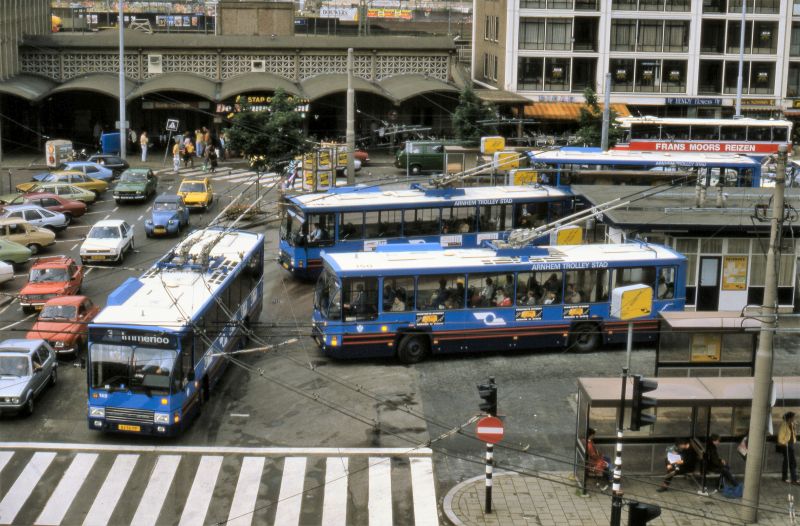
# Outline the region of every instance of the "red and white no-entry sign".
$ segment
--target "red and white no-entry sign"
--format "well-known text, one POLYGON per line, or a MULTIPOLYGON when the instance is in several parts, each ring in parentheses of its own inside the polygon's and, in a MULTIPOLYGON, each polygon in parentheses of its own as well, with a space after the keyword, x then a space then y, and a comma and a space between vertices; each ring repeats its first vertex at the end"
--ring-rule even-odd
POLYGON ((476 431, 478 439, 491 444, 496 444, 502 440, 504 433, 503 423, 500 419, 492 416, 487 416, 478 421, 476 431))

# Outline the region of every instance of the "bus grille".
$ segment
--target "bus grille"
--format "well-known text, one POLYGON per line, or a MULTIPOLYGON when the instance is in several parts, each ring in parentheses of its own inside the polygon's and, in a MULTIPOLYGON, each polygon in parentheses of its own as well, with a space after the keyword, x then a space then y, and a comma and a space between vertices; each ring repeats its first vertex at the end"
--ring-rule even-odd
POLYGON ((106 419, 110 421, 146 423, 153 423, 154 419, 154 411, 120 408, 106 408, 106 419))

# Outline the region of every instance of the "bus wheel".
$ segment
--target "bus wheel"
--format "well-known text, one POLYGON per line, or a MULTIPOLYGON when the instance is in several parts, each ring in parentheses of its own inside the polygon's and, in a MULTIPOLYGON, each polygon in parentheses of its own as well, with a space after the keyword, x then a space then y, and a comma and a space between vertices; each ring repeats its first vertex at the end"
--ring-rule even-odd
POLYGON ((598 348, 600 341, 600 330, 598 325, 589 323, 583 323, 575 326, 570 333, 570 347, 576 351, 582 353, 592 352, 598 348))
POLYGON ((403 337, 399 345, 397 355, 399 360, 405 364, 412 364, 417 363, 425 358, 429 351, 429 343, 427 337, 418 335, 408 335, 403 337))

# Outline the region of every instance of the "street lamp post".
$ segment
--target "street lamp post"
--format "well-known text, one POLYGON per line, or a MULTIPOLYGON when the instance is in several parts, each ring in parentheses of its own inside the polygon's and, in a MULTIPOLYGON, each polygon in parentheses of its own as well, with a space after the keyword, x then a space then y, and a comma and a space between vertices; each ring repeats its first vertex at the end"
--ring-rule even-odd
POLYGON ((126 157, 127 128, 126 124, 125 75, 124 40, 124 20, 123 16, 124 10, 123 0, 119 0, 118 5, 119 52, 119 120, 120 142, 120 155, 124 160, 126 157))

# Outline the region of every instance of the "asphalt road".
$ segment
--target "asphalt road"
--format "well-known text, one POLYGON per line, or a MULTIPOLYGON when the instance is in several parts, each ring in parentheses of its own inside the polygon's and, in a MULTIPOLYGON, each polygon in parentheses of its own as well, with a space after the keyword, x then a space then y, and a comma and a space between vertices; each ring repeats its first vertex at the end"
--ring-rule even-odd
MULTIPOLYGON (((0 523, 74 524, 91 518, 97 523, 200 523, 204 522, 318 524, 328 517, 345 517, 348 524, 436 524, 438 511, 429 499, 433 485, 438 501, 457 482, 483 473, 483 444, 472 438, 473 424, 460 433, 455 431, 478 413, 477 383, 491 375, 499 385, 499 408, 505 417, 507 449, 496 449, 497 462, 527 471, 568 470, 573 458, 576 378, 619 374, 626 355, 621 348, 586 354, 554 352, 496 353, 435 358, 414 366, 403 366, 392 360, 334 361, 324 356, 309 337, 312 285, 294 280, 277 265, 277 224, 254 227, 266 233, 265 302, 253 345, 278 344, 274 350, 242 355, 251 370, 231 365, 201 416, 183 436, 168 440, 128 435, 104 435, 87 429, 85 371, 69 362, 62 363, 58 384, 43 394, 32 417, 2 416, 0 452, 0 523), (64 479, 84 489, 60 506, 49 502, 64 479), (112 501, 116 492, 119 503, 102 513, 95 503, 112 501), (205 510, 195 502, 207 491, 205 510), (339 472, 339 487, 330 478, 339 472)), ((142 224, 151 203, 117 206, 108 195, 65 231, 43 255, 66 254, 77 257, 80 242, 91 224, 106 217, 125 219, 135 226, 136 252, 121 266, 99 266, 88 271, 82 292, 103 306, 109 293, 126 278, 137 275, 178 241, 174 239, 146 239, 142 224)), ((246 200, 255 198, 252 175, 219 173, 215 186, 215 206, 206 213, 192 213, 190 228, 204 227, 234 195, 244 191, 246 200)), ((13 299, 0 305, 0 338, 23 337, 32 323, 13 299)), ((775 370, 787 375, 799 373, 795 335, 778 336, 775 370)), ((655 353, 651 348, 634 351, 633 372, 652 374, 655 353)), ((0 293, 13 294, 24 284, 26 271, 19 268, 17 279, 2 286, 0 293)), ((159 178, 159 191, 175 191, 179 178, 167 173, 159 178)), ((272 191, 264 201, 267 215, 277 212, 272 191)), ((392 168, 384 167, 385 174, 398 175, 392 168)))

